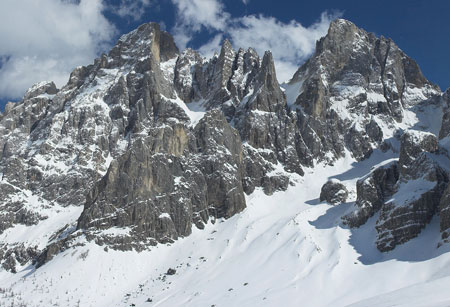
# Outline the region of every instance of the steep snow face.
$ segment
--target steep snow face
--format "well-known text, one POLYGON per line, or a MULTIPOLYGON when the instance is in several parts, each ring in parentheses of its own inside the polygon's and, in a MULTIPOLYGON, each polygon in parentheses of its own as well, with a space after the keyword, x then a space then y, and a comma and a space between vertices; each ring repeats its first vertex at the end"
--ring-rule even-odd
MULTIPOLYGON (((151 304, 157 306, 271 306, 275 305, 292 306, 345 306, 349 304, 363 305, 390 302, 411 306, 431 305, 444 306, 450 299, 449 291, 435 291, 418 300, 411 300, 408 294, 433 288, 442 289, 450 277, 449 246, 438 247, 438 222, 436 218, 419 237, 389 253, 379 253, 373 244, 375 233, 371 226, 350 230, 340 224, 340 217, 352 202, 334 207, 318 201, 321 185, 330 178, 339 178, 348 188, 355 199, 355 180, 364 176, 372 167, 393 156, 393 152, 381 153, 377 152, 370 159, 357 163, 349 157, 336 162, 335 166, 307 170, 304 177, 294 176, 297 183, 286 191, 267 196, 260 190, 247 197, 248 208, 242 213, 227 220, 210 221, 204 230, 195 230, 191 236, 166 245, 159 245, 143 252, 107 250, 93 243, 79 241, 85 246, 75 246, 61 253, 50 262, 37 270, 30 267, 17 274, 0 272, 0 280, 4 289, 1 302, 6 306, 12 302, 35 306, 54 304, 74 306, 122 306, 151 304), (166 275, 168 269, 176 269, 175 275, 166 275)), ((373 217, 368 224, 376 222, 373 217)))

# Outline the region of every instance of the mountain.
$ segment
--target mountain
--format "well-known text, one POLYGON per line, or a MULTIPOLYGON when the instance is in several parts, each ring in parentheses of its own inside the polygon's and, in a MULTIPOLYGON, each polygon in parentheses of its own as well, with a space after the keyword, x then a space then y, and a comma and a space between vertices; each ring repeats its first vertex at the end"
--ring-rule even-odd
MULTIPOLYGON (((41 82, 29 89, 21 102, 8 104, 0 119, 0 293, 1 305, 55 305, 84 306, 145 304, 158 306, 201 305, 319 305, 375 304, 392 299, 411 304, 405 296, 417 289, 440 288, 450 275, 450 188, 449 183, 450 91, 443 92, 424 77, 418 65, 389 39, 368 33, 345 19, 333 20, 326 36, 317 42, 315 54, 284 84, 278 84, 273 57, 269 50, 261 58, 254 49, 237 50, 225 39, 219 54, 207 60, 192 48, 180 52, 170 34, 161 30, 157 23, 148 23, 121 37, 115 46, 88 66, 75 68, 65 86, 58 90, 53 82, 41 82)), ((426 296, 425 301, 434 304, 450 302, 450 296, 440 293, 426 296)))

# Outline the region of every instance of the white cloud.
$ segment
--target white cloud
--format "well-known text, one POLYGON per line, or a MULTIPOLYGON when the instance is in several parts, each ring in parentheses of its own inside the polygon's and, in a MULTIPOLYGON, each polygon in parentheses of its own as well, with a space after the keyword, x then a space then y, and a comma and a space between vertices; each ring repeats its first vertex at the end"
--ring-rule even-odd
POLYGON ((195 31, 199 31, 202 26, 215 29, 220 29, 225 27, 228 19, 230 18, 230 13, 224 12, 224 8, 223 4, 215 0, 171 0, 176 7, 178 16, 179 17, 178 22, 186 26, 195 31))
POLYGON ((210 58, 216 53, 218 53, 221 44, 223 40, 223 36, 222 34, 218 34, 208 42, 200 47, 198 50, 202 55, 208 58, 210 58))
POLYGON ((100 51, 105 50, 116 32, 115 28, 103 15, 104 6, 101 0, 84 0, 78 1, 56 0, 1 0, 0 5, 0 57, 7 60, 3 60, 3 65, 0 69, 0 97, 18 98, 22 96, 26 89, 36 82, 44 80, 53 80, 59 86, 64 85, 74 67, 90 63, 100 51))
MULTIPOLYGON (((285 23, 280 21, 273 17, 251 15, 237 18, 231 18, 230 14, 224 11, 224 6, 217 0, 171 0, 177 7, 177 24, 173 30, 176 42, 181 49, 185 49, 196 33, 204 28, 208 30, 218 32, 214 38, 199 49, 204 56, 209 56, 219 49, 223 37, 230 37, 232 43, 235 48, 244 48, 253 47, 261 55, 267 50, 271 50, 275 61, 277 76, 280 82, 286 81, 291 78, 294 73, 298 68, 315 50, 315 42, 327 33, 330 22, 341 15, 340 13, 323 13, 318 21, 307 27, 296 21, 285 23)), ((249 0, 243 0, 246 4, 249 0)))
POLYGON ((244 48, 253 47, 259 54, 263 54, 267 50, 272 51, 277 71, 277 76, 280 82, 290 79, 298 68, 315 50, 315 45, 316 41, 326 34, 331 21, 337 17, 336 13, 332 15, 323 12, 320 19, 309 27, 305 27, 295 20, 288 23, 284 23, 272 17, 258 16, 245 16, 236 20, 227 30, 228 33, 235 48, 240 47, 244 48))
POLYGON ((230 18, 230 14, 224 11, 224 7, 223 4, 216 0, 172 0, 172 2, 176 8, 177 17, 177 21, 173 31, 174 37, 178 45, 181 49, 185 48, 187 43, 192 39, 195 34, 204 28, 208 30, 218 30, 225 29, 230 18))
POLYGON ((135 21, 141 20, 144 15, 146 9, 154 5, 154 1, 148 0, 121 0, 119 4, 115 6, 110 6, 111 11, 115 14, 123 18, 131 18, 135 21))

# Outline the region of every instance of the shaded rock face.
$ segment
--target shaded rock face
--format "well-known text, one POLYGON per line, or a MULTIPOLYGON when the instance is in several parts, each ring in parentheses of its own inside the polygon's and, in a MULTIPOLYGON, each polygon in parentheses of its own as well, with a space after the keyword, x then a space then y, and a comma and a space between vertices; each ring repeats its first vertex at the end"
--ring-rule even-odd
POLYGON ((340 182, 337 180, 329 180, 322 186, 320 196, 320 201, 326 201, 331 204, 337 204, 344 203, 347 199, 348 195, 348 191, 346 187, 340 182))
POLYGON ((343 217, 345 223, 352 227, 358 227, 366 223, 368 219, 379 211, 379 215, 376 222, 377 237, 376 246, 381 251, 389 251, 417 236, 426 226, 440 209, 441 198, 448 184, 448 174, 438 164, 432 156, 438 152, 438 145, 437 138, 430 133, 415 131, 409 131, 404 133, 401 139, 400 156, 398 162, 392 162, 377 168, 368 175, 357 182, 357 199, 354 211, 343 217))
POLYGON ((170 58, 177 58, 178 51, 170 35, 160 30, 158 24, 145 24, 130 34, 123 36, 108 55, 103 55, 91 65, 75 69, 71 75, 68 83, 59 91, 52 82, 38 83, 27 92, 21 102, 14 104, 9 104, 1 118, 0 128, 0 234, 16 224, 31 226, 39 223, 66 207, 83 206, 86 201, 86 196, 98 180, 104 176, 113 160, 120 157, 143 130, 163 117, 186 122, 188 118, 181 108, 169 100, 174 97, 172 83, 163 73, 160 63, 170 58))
POLYGON ((440 224, 440 228, 442 235, 442 239, 443 239, 445 243, 449 243, 450 231, 450 186, 447 186, 440 200, 439 206, 440 224))
POLYGON ((450 88, 443 93, 442 98, 442 103, 444 107, 444 109, 442 121, 441 128, 439 132, 439 138, 440 140, 450 136, 450 88))
MULTIPOLYGON (((442 238, 445 243, 449 243, 450 231, 450 187, 447 186, 440 200, 439 207, 440 225, 440 229, 442 234, 442 238)), ((442 97, 444 109, 441 128, 439 132, 439 139, 445 146, 448 151, 448 138, 450 135, 450 88, 443 93, 442 97)))
POLYGON ((355 204, 356 210, 343 217, 344 223, 349 225, 351 227, 359 227, 367 222, 367 220, 380 210, 385 201, 393 195, 395 191, 395 184, 397 183, 399 176, 398 163, 395 161, 379 167, 375 169, 368 175, 362 178, 357 181, 357 199, 355 204))
POLYGON ((396 185, 396 193, 393 195, 392 200, 388 200, 382 207, 376 228, 378 233, 377 246, 381 251, 385 251, 393 249, 396 245, 401 244, 417 236, 421 231, 431 220, 434 215, 438 211, 440 199, 448 183, 448 175, 434 160, 430 154, 435 153, 438 148, 437 139, 433 134, 416 132, 411 131, 404 134, 402 138, 399 162, 399 179, 396 185))
POLYGON ((148 136, 133 143, 127 153, 112 163, 108 171, 96 187, 88 196, 84 211, 79 219, 77 228, 86 230, 93 229, 108 229, 112 227, 131 227, 134 236, 141 239, 152 238, 162 242, 168 241, 191 234, 192 223, 202 228, 209 218, 228 218, 245 209, 245 200, 242 184, 242 144, 237 131, 230 126, 221 112, 217 110, 207 113, 192 132, 186 126, 179 124, 154 128, 148 136))

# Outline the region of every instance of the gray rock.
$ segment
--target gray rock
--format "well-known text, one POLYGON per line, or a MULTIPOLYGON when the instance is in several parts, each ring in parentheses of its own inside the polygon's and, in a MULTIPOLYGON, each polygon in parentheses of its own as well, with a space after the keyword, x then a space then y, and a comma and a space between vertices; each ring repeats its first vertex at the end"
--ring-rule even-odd
POLYGON ((299 85, 298 97, 291 101, 299 119, 301 137, 305 141, 304 153, 310 160, 317 159, 331 162, 335 159, 343 156, 345 147, 351 151, 354 157, 359 160, 366 158, 383 140, 382 130, 376 122, 383 122, 389 126, 394 126, 403 118, 403 109, 414 105, 423 101, 410 93, 416 90, 423 91, 425 97, 430 98, 440 96, 440 90, 424 78, 416 63, 408 57, 389 39, 379 37, 358 28, 349 21, 339 19, 332 22, 327 35, 317 42, 315 54, 298 70, 290 82, 290 86, 294 88, 299 85))
POLYGON ((344 203, 347 199, 348 195, 348 191, 345 186, 340 181, 336 179, 331 179, 333 180, 329 180, 322 186, 320 196, 320 201, 326 201, 330 204, 336 205, 337 204, 344 203))
POLYGON ((3 268, 8 271, 12 273, 16 273, 21 265, 23 266, 32 262, 38 254, 38 249, 36 246, 30 247, 26 247, 22 242, 21 244, 17 244, 13 246, 0 246, 0 263, 3 268))
POLYGON ((449 185, 445 190, 440 200, 439 205, 440 227, 440 228, 444 242, 449 243, 450 239, 450 187, 449 185))
POLYGON ((359 227, 367 222, 367 220, 380 210, 386 200, 390 198, 395 192, 395 186, 399 177, 398 163, 394 161, 381 166, 373 170, 366 176, 357 181, 357 198, 354 211, 344 216, 343 219, 344 223, 352 227, 359 227))
POLYGON ((228 218, 245 209, 245 201, 242 184, 242 144, 238 133, 230 126, 221 112, 217 110, 207 113, 191 133, 183 124, 153 128, 149 136, 135 141, 127 153, 112 163, 106 175, 89 194, 84 210, 78 222, 77 228, 87 230, 108 229, 112 227, 131 227, 135 241, 144 240, 151 238, 164 242, 190 235, 193 223, 202 228, 209 218, 228 218))
POLYGON ((440 140, 450 135, 450 88, 443 93, 441 100, 442 98, 442 103, 444 106, 444 112, 442 120, 441 128, 439 134, 439 138, 440 140))
POLYGON ((402 140, 399 161, 399 170, 400 176, 395 188, 396 192, 382 207, 377 223, 376 228, 378 233, 377 244, 377 248, 382 251, 387 251, 391 250, 400 244, 404 243, 417 236, 426 226, 439 209, 439 203, 442 195, 448 183, 448 175, 434 160, 430 154, 437 151, 437 138, 433 135, 428 133, 412 132, 405 133, 402 137, 402 140))
POLYGON ((27 91, 24 97, 24 100, 34 98, 40 95, 56 95, 58 91, 58 90, 54 82, 42 82, 37 84, 36 84, 27 91))

